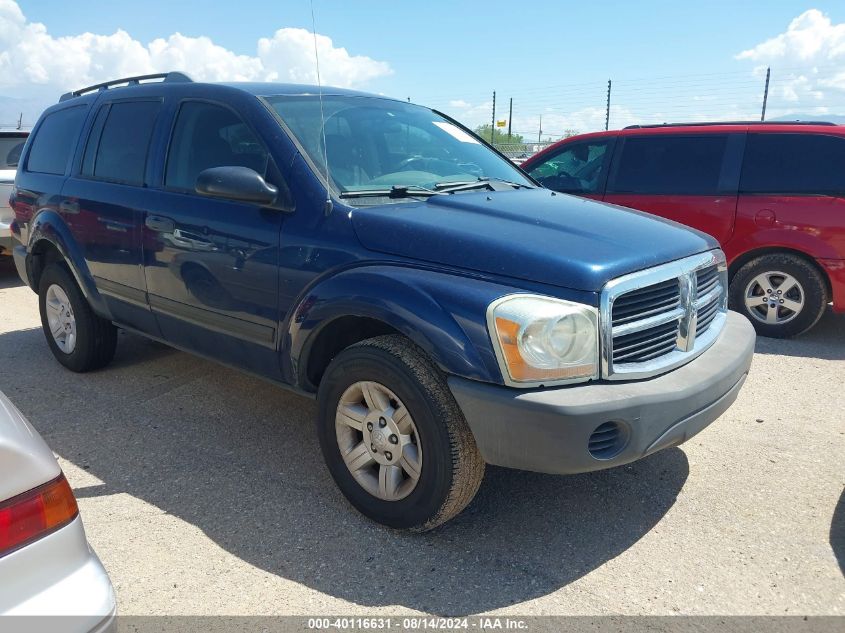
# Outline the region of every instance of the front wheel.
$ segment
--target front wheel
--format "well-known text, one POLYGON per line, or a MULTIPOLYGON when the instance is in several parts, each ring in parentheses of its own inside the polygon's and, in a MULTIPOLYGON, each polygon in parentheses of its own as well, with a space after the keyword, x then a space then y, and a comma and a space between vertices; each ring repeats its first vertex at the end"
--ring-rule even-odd
POLYGON ((471 432, 442 375, 419 348, 402 336, 392 335, 370 339, 344 350, 330 364, 321 382, 318 397, 318 433, 325 461, 335 481, 350 503, 366 516, 389 527, 423 531, 434 528, 458 514, 475 496, 484 474, 484 464, 471 432))
POLYGON ((817 268, 801 257, 784 253, 777 253, 756 258, 743 266, 733 277, 729 289, 730 307, 748 317, 760 336, 783 338, 799 335, 813 327, 822 316, 827 303, 827 289, 824 278, 817 268))

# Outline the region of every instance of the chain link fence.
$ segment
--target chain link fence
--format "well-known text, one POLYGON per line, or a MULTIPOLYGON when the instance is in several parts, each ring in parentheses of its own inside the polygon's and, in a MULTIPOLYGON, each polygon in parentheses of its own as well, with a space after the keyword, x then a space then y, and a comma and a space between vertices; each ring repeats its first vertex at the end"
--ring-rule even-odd
POLYGON ((541 142, 505 143, 494 143, 494 146, 497 150, 516 163, 520 163, 557 141, 544 141, 541 142))

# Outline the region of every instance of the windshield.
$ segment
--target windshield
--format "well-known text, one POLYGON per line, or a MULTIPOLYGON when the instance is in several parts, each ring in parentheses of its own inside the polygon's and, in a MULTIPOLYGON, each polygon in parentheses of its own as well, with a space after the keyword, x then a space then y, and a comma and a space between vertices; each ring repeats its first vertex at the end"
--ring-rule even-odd
MULTIPOLYGON (((325 121, 325 139, 331 179, 343 198, 351 198, 363 193, 384 194, 378 203, 398 196, 385 193, 400 191, 412 195, 451 190, 457 183, 467 183, 468 187, 454 190, 470 190, 481 182, 504 181, 515 186, 534 186, 531 182, 507 160, 497 155, 467 132, 427 108, 386 99, 363 97, 327 95, 322 98, 325 121)), ((305 151, 324 177, 326 160, 323 147, 320 102, 317 96, 277 96, 266 98, 295 136, 305 151)))
POLYGON ((16 169, 22 150, 26 140, 26 135, 17 135, 11 136, 0 136, 0 170, 12 169, 16 169))

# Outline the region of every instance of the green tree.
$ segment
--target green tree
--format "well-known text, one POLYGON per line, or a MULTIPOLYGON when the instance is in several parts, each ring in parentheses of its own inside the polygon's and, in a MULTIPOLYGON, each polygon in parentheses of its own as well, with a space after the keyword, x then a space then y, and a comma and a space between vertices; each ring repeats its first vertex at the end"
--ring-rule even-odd
POLYGON ((506 128, 491 128, 490 124, 484 124, 475 128, 475 133, 488 142, 494 145, 513 144, 524 144, 523 136, 518 134, 511 134, 509 138, 506 128), (492 137, 491 130, 492 129, 492 137))

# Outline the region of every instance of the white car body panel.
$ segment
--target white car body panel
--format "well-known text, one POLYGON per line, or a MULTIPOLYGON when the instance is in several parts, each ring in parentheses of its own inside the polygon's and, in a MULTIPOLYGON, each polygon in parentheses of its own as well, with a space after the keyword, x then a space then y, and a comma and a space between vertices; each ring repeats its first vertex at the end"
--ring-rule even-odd
POLYGON ((6 396, 0 393, 0 502, 32 489, 58 477, 61 471, 52 452, 34 428, 23 417, 6 396))
MULTIPOLYGON (((0 556, 0 630, 5 629, 3 619, 7 616, 69 616, 61 620, 60 630, 74 632, 102 631, 113 625, 116 601, 113 588, 105 570, 86 540, 81 518, 77 517, 67 525, 21 548, 0 556)), ((52 453, 40 436, 4 395, 0 392, 0 502, 33 489, 58 477, 61 471, 52 453)), ((39 619, 26 619, 26 630, 39 630, 39 619)), ((57 621, 43 622, 55 629, 57 621)))

